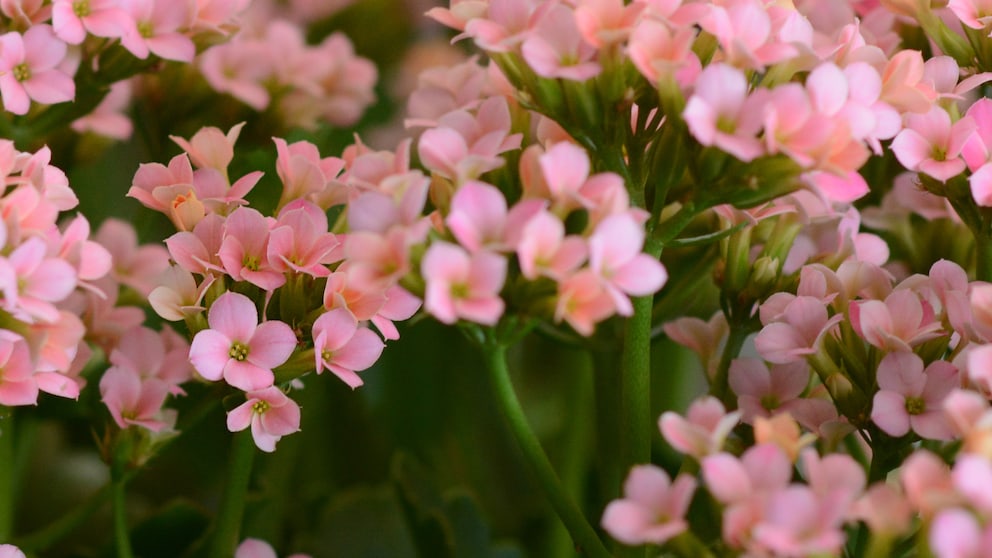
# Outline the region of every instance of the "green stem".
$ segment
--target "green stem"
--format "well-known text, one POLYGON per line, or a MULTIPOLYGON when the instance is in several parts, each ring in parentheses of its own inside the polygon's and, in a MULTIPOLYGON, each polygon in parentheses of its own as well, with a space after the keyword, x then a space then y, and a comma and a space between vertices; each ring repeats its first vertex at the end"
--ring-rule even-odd
POLYGON ((538 439, 528 424, 526 417, 513 388, 506 362, 506 346, 495 343, 488 343, 482 346, 492 388, 506 422, 550 502, 582 553, 588 556, 606 558, 610 556, 592 527, 574 502, 565 491, 538 439))
POLYGON ((16 468, 14 434, 14 422, 12 410, 0 406, 0 541, 7 541, 12 538, 14 524, 15 490, 14 474, 16 468))
POLYGON ((621 364, 621 428, 620 433, 621 471, 626 471, 636 464, 650 463, 651 458, 651 434, 654 429, 651 411, 651 364, 650 360, 651 342, 651 318, 653 306, 653 296, 632 298, 634 313, 624 324, 621 364))
POLYGON ((744 327, 739 324, 731 323, 728 337, 722 353, 721 358, 710 388, 710 393, 721 401, 728 411, 736 408, 736 402, 729 388, 729 368, 734 358, 738 356, 745 341, 750 332, 749 328, 744 327))
POLYGON ((122 476, 113 480, 112 487, 112 502, 115 546, 117 554, 117 558, 133 558, 134 556, 130 541, 127 522, 126 503, 126 476, 122 476))
POLYGON ((240 532, 245 506, 246 495, 250 484, 251 472, 255 454, 255 446, 250 431, 246 430, 233 435, 227 475, 222 494, 209 554, 213 558, 231 558, 240 540, 240 532))

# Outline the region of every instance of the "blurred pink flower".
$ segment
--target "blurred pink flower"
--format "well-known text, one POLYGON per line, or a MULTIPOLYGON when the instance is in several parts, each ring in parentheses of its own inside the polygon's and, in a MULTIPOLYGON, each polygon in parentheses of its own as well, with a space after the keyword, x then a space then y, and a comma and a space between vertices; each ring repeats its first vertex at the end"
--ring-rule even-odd
POLYGON ((921 358, 911 352, 895 352, 885 356, 879 365, 877 375, 879 390, 874 396, 871 414, 872 420, 884 431, 893 437, 900 437, 912 430, 924 438, 944 440, 950 440, 954 435, 943 411, 943 399, 955 388, 961 386, 956 367, 946 361, 934 361, 924 371, 924 364, 921 358))
POLYGON ((652 465, 639 465, 632 468, 624 484, 624 497, 611 502, 604 511, 601 523, 603 528, 614 538, 627 545, 660 544, 688 529, 688 522, 684 519, 697 484, 696 479, 687 475, 679 475, 673 483, 665 471, 652 465))

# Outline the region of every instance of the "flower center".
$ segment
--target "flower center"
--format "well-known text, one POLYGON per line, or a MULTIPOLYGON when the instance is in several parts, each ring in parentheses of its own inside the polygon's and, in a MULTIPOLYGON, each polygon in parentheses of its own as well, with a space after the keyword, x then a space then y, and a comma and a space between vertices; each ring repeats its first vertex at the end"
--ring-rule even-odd
POLYGON ((762 407, 767 410, 773 410, 779 407, 780 403, 778 397, 772 394, 769 394, 761 397, 760 402, 762 407))
POLYGON ((143 21, 136 24, 139 34, 144 38, 148 39, 154 37, 154 30, 153 25, 147 21, 143 21))
POLYGON ((238 341, 234 341, 231 346, 229 350, 229 357, 234 359, 238 361, 243 361, 247 358, 249 351, 249 347, 242 343, 238 341))
POLYGON ((324 362, 330 362, 334 355, 333 351, 325 349, 321 351, 321 357, 324 362))
POLYGON ((14 76, 17 81, 22 82, 27 80, 31 78, 31 71, 26 62, 17 65, 13 68, 12 72, 14 76))
POLYGON ((460 299, 469 298, 470 290, 467 284, 463 283, 456 283, 451 285, 450 293, 453 298, 460 299))
POLYGON ((908 414, 913 415, 917 415, 921 414, 925 411, 926 407, 925 403, 923 399, 919 397, 907 397, 905 403, 905 408, 908 414))
POLYGON ((73 11, 77 17, 81 17, 80 18, 89 16, 91 12, 89 0, 76 0, 72 5, 73 11))
POLYGON ((267 401, 259 400, 252 405, 252 409, 253 413, 261 415, 268 411, 270 409, 270 405, 267 401))
POLYGON ((256 256, 246 254, 243 258, 243 267, 251 271, 258 271, 259 267, 259 258, 256 256))

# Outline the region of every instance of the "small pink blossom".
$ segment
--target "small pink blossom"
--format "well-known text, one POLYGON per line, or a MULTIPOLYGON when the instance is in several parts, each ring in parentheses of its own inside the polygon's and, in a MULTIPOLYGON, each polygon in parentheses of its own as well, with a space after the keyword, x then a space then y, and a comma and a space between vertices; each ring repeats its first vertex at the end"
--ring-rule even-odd
POLYGON ((32 405, 36 404, 39 393, 39 388, 35 374, 35 364, 32 360, 28 344, 22 337, 5 330, 0 330, 0 405, 13 406, 32 405))
POLYGON ((251 427, 251 433, 257 447, 266 452, 273 452, 278 441, 284 436, 299 431, 301 417, 299 405, 278 388, 272 385, 256 390, 249 390, 246 394, 246 401, 227 414, 227 426, 230 432, 238 432, 251 427))
POLYGON ((659 420, 659 426, 662 434, 667 442, 678 451, 698 459, 720 452, 726 438, 739 421, 741 415, 740 411, 727 412, 722 403, 714 397, 708 396, 693 401, 684 418, 671 410, 662 414, 659 420))
POLYGON ((688 101, 682 116, 694 138, 704 146, 715 146, 741 160, 747 162, 761 156, 764 150, 757 137, 762 125, 763 108, 765 104, 765 96, 756 92, 749 95, 747 80, 741 71, 726 64, 715 63, 706 67, 696 79, 694 92, 688 101))
POLYGON ((288 325, 279 321, 267 321, 259 324, 256 306, 248 297, 228 291, 216 299, 208 311, 209 328, 198 332, 194 338, 190 348, 189 358, 198 373, 205 378, 212 381, 223 379, 233 386, 246 391, 258 390, 271 386, 274 380, 272 369, 284 363, 296 348, 297 342, 296 336, 288 325))
POLYGON ((679 475, 673 483, 665 471, 652 465, 642 465, 633 467, 624 484, 624 498, 612 501, 605 509, 602 520, 602 526, 613 537, 626 545, 661 544, 686 530, 688 526, 685 516, 697 484, 695 478, 687 475, 679 475))
POLYGON ((902 351, 911 351, 915 346, 943 335, 941 323, 936 320, 932 306, 917 294, 908 289, 896 289, 885 298, 884 302, 880 300, 869 300, 850 303, 849 310, 851 323, 856 333, 873 346, 887 350, 902 351))
POLYGON ((879 392, 875 394, 870 418, 887 434, 897 437, 907 434, 911 429, 923 438, 945 440, 952 439, 953 433, 943 411, 943 400, 959 383, 957 368, 945 361, 935 361, 924 370, 922 359, 910 352, 895 352, 885 356, 879 365, 877 373, 879 392))
POLYGON ((645 237, 644 229, 635 219, 631 213, 622 213, 605 218, 595 229, 588 241, 590 268, 602 278, 607 291, 612 297, 618 314, 625 316, 633 315, 633 308, 627 295, 638 296, 645 296, 653 294, 663 286, 668 278, 666 270, 657 259, 641 252, 645 237))
POLYGON ((82 43, 88 33, 100 37, 122 37, 136 31, 134 20, 120 6, 118 0, 54 0, 52 7, 52 23, 56 35, 65 42, 75 45, 82 43))
POLYGON ((22 35, 14 30, 0 36, 0 95, 2 95, 4 108, 12 113, 22 115, 27 113, 31 100, 45 104, 52 104, 70 101, 75 97, 75 85, 73 79, 58 67, 66 56, 67 46, 55 36, 48 25, 41 24, 32 26, 22 35))
POLYGON ((137 372, 124 366, 111 366, 104 374, 100 382, 101 398, 119 427, 125 429, 132 425, 144 427, 156 433, 170 426, 170 421, 162 412, 162 407, 169 393, 169 384, 156 378, 142 379, 137 372))
POLYGON ((443 323, 454 324, 459 318, 487 325, 495 325, 503 313, 504 303, 499 294, 506 278, 507 262, 503 256, 483 251, 470 255, 458 246, 443 242, 436 242, 429 248, 422 262, 422 273, 426 282, 425 309, 443 323))
POLYGON ((892 151, 901 164, 909 170, 921 172, 941 181, 946 181, 966 170, 965 161, 960 158, 963 147, 976 131, 975 121, 969 117, 965 117, 952 124, 950 116, 946 111, 938 106, 933 106, 927 114, 910 114, 906 116, 906 128, 895 137, 891 146, 892 151))
POLYGON ((13 545, 9 544, 0 544, 0 558, 26 558, 26 555, 18 548, 13 545))
POLYGON ((354 316, 347 309, 339 308, 322 314, 313 324, 314 353, 316 370, 318 374, 327 368, 353 389, 362 385, 364 381, 355 373, 371 367, 378 359, 384 347, 382 340, 370 329, 359 326, 354 316))

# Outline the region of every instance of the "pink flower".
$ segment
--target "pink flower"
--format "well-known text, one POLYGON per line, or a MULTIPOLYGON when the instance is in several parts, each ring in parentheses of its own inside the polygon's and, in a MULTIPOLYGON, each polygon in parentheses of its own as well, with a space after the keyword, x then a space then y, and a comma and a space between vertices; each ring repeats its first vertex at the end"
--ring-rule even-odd
POLYGON ((697 484, 695 478, 687 475, 679 475, 673 484, 665 471, 652 465, 642 465, 633 467, 624 484, 624 498, 612 501, 605 509, 602 520, 602 527, 614 538, 627 545, 660 544, 686 530, 688 526, 685 516, 697 484))
POLYGON ((599 74, 602 68, 595 59, 597 50, 583 39, 575 20, 574 11, 562 4, 556 4, 546 10, 545 14, 520 47, 524 59, 537 75, 547 78, 559 78, 577 81, 584 81, 599 74))
POLYGON ((270 262, 267 249, 270 233, 270 222, 257 210, 246 207, 240 207, 227 218, 224 229, 224 236, 218 254, 226 272, 236 281, 247 281, 267 291, 272 291, 285 283, 285 276, 274 268, 270 262))
MULTIPOLYGON (((234 558, 277 558, 277 555, 272 547, 266 542, 259 539, 247 538, 236 549, 234 558)), ((286 558, 311 558, 309 555, 298 553, 289 556, 286 558)))
POLYGON ((796 409, 801 409, 803 402, 799 397, 808 385, 810 376, 807 364, 803 360, 788 364, 773 365, 770 370, 760 359, 743 358, 732 361, 729 371, 729 385, 738 397, 738 406, 742 413, 742 421, 750 423, 757 417, 767 418, 779 412, 789 412, 794 415, 796 409))
POLYGON ((4 108, 12 113, 21 115, 26 114, 30 106, 30 100, 45 104, 52 104, 70 101, 75 97, 75 84, 72 78, 56 67, 65 59, 67 48, 64 42, 57 39, 48 25, 41 24, 32 26, 22 35, 12 31, 0 36, 0 94, 3 98, 4 108))
POLYGON ((615 303, 602 280, 595 272, 587 268, 582 269, 558 283, 558 299, 556 305, 554 318, 556 322, 567 321, 572 328, 581 335, 588 336, 593 334, 597 323, 613 315, 616 311, 615 303))
POLYGON ((0 330, 0 405, 11 406, 32 405, 36 404, 39 393, 39 387, 34 376, 36 366, 31 357, 28 345, 24 338, 5 330, 0 330))
POLYGON ((133 226, 128 222, 112 218, 104 220, 93 238, 110 253, 114 265, 110 271, 115 280, 125 284, 146 296, 155 287, 155 280, 168 268, 169 256, 168 251, 159 244, 138 245, 137 236, 133 226))
POLYGON ((104 374, 100 382, 100 389, 102 400, 110 412, 115 422, 123 430, 132 425, 144 427, 154 432, 158 432, 170 426, 170 420, 162 415, 162 407, 169 393, 169 384, 156 378, 142 379, 137 372, 124 366, 111 366, 104 374))
POLYGON ((943 400, 959 384, 957 368, 945 361, 935 361, 924 370, 922 359, 911 352, 895 352, 885 356, 879 365, 877 373, 879 392, 875 394, 870 418, 887 434, 897 437, 907 434, 911 429, 923 438, 945 440, 953 438, 953 432, 943 412, 943 400))
POLYGON ((271 385, 261 389, 248 391, 246 395, 247 401, 229 412, 227 416, 227 427, 232 432, 239 432, 251 426, 251 433, 257 447, 266 452, 273 452, 278 441, 284 436, 299 431, 300 423, 300 408, 296 403, 278 388, 271 385))
POLYGON ((741 413, 737 411, 728 413, 721 402, 711 395, 696 400, 690 406, 684 418, 671 410, 663 413, 659 420, 659 427, 665 439, 675 450, 698 459, 714 454, 720 451, 726 438, 740 419, 741 413))
POLYGON ((124 0, 123 7, 135 22, 137 33, 127 33, 122 40, 122 45, 137 57, 143 59, 148 57, 149 52, 167 60, 191 62, 196 54, 196 47, 191 39, 178 31, 188 26, 192 21, 191 4, 187 2, 177 2, 170 0, 124 0))
POLYGON ((259 324, 255 305, 248 297, 228 291, 216 299, 208 311, 208 323, 210 328, 197 333, 191 345, 189 358, 195 368, 204 378, 213 381, 223 378, 231 385, 245 391, 257 390, 271 386, 274 380, 272 369, 286 362, 296 347, 297 339, 291 328, 285 323, 278 321, 267 321, 259 324))
POLYGON ((940 181, 946 181, 964 171, 966 167, 965 161, 960 158, 963 147, 976 131, 975 121, 969 117, 965 117, 952 124, 949 113, 938 106, 933 106, 927 114, 910 114, 906 116, 906 128, 898 134, 892 142, 891 149, 901 164, 908 169, 926 174, 940 181))
POLYGON ((573 235, 565 236, 565 226, 560 219, 543 209, 528 221, 524 227, 516 249, 522 275, 526 278, 533 280, 542 275, 560 281, 576 270, 586 259, 586 243, 581 237, 573 235))
POLYGON ((422 262, 421 270, 426 282, 425 309, 443 323, 453 324, 460 318, 486 325, 495 325, 503 313, 504 303, 499 294, 506 278, 507 260, 499 255, 483 251, 470 255, 460 247, 444 242, 436 242, 429 248, 422 262))
POLYGON ((55 33, 61 39, 70 44, 76 45, 82 43, 88 32, 93 35, 101 37, 121 37, 134 30, 134 21, 124 10, 120 8, 117 0, 54 0, 52 8, 52 22, 55 33))
POLYGON ((653 294, 661 288, 667 280, 667 271, 657 259, 641 252, 645 236, 644 228, 636 221, 631 213, 623 213, 609 216, 599 224, 589 239, 589 264, 591 269, 601 277, 616 306, 617 313, 624 316, 632 315, 633 308, 627 295, 638 296, 645 296, 653 294))
POLYGON ((749 95, 747 80, 740 70, 721 63, 715 63, 706 67, 700 74, 695 83, 695 92, 688 101, 682 116, 694 138, 704 146, 715 146, 744 162, 748 162, 762 155, 765 151, 756 136, 762 127, 763 108, 765 104, 765 96, 757 93, 749 95))
POLYGON ((7 259, 0 259, 0 288, 4 296, 4 308, 22 320, 31 322, 37 319, 49 322, 55 321, 59 315, 54 303, 64 300, 75 288, 77 284, 76 270, 64 260, 46 256, 47 248, 44 241, 36 237, 32 237, 16 248, 7 259))
POLYGON ((194 165, 198 168, 211 168, 220 172, 227 177, 227 168, 234 156, 233 147, 238 138, 245 123, 243 122, 234 126, 225 134, 216 127, 204 127, 197 131, 189 140, 176 136, 169 137, 186 152, 194 165))
POLYGON ((278 216, 277 221, 270 234, 266 250, 266 256, 269 264, 275 271, 303 273, 316 277, 326 277, 331 271, 324 265, 332 262, 335 258, 332 252, 339 244, 337 238, 329 232, 326 214, 310 201, 298 200, 284 207, 278 216))
POLYGON ((313 324, 314 353, 316 370, 319 375, 325 368, 332 372, 353 389, 364 383, 355 372, 367 369, 377 361, 384 347, 382 340, 372 331, 365 327, 359 327, 355 318, 347 309, 339 308, 322 314, 313 324))
POLYGON ((850 320, 855 332, 873 346, 887 350, 902 351, 911 351, 915 346, 943 335, 942 326, 936 319, 931 305, 910 289, 896 289, 883 300, 872 300, 851 302, 849 308, 850 320))
POLYGON ((928 542, 931 550, 937 558, 979 558, 986 555, 988 549, 992 544, 992 530, 987 526, 983 528, 976 517, 972 513, 961 508, 951 508, 942 511, 935 517, 930 527, 928 542))
POLYGON ((781 315, 776 317, 774 322, 764 326, 755 339, 755 346, 761 356, 772 363, 785 364, 802 360, 807 356, 817 352, 823 339, 843 318, 842 313, 829 318, 827 309, 819 299, 807 296, 798 296, 786 304, 781 315))
POLYGON ((10 544, 0 544, 0 558, 26 558, 25 554, 21 550, 14 546, 10 544))

